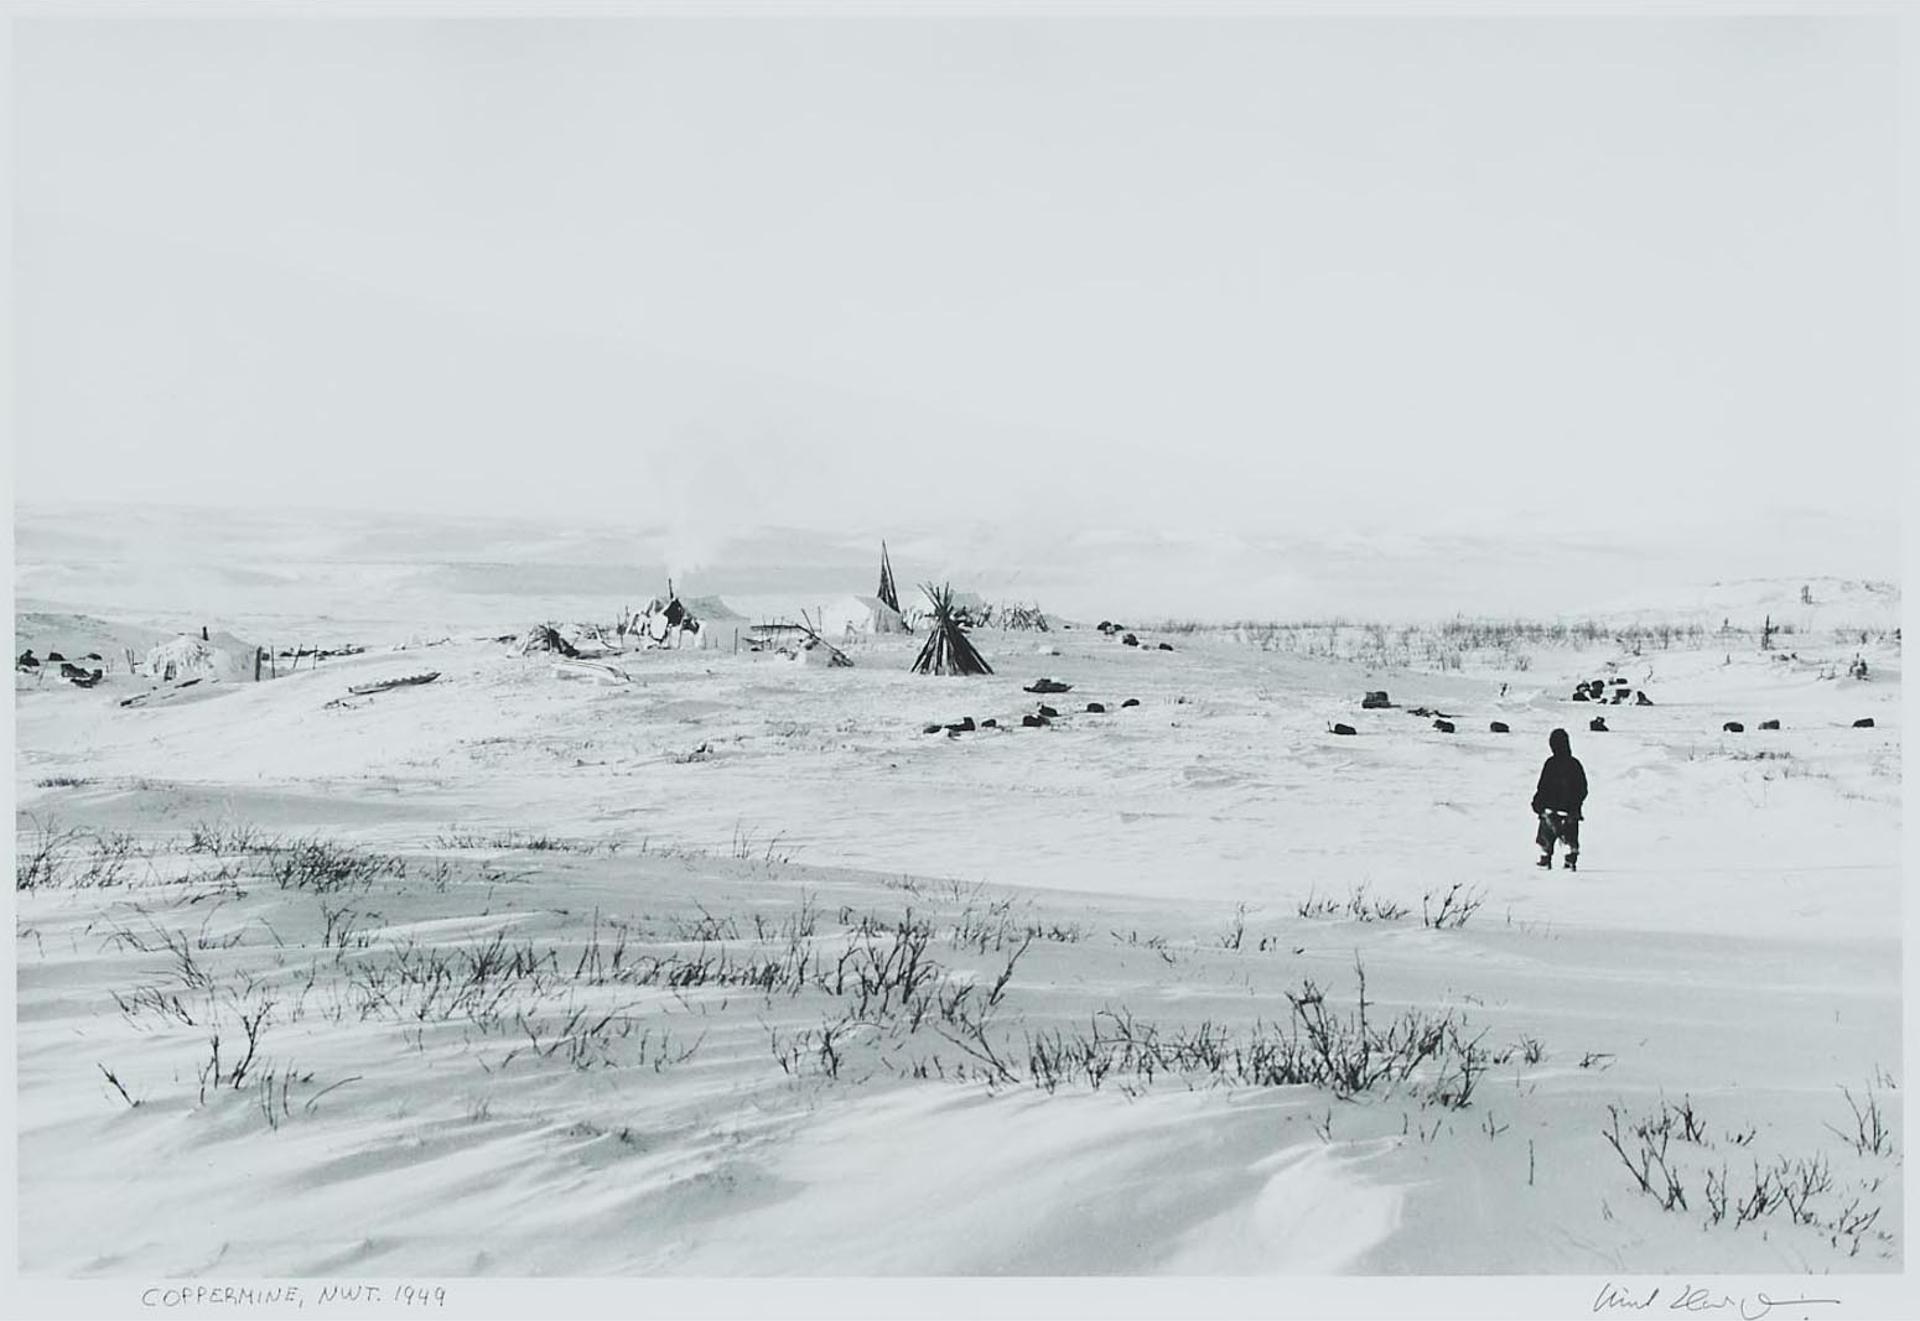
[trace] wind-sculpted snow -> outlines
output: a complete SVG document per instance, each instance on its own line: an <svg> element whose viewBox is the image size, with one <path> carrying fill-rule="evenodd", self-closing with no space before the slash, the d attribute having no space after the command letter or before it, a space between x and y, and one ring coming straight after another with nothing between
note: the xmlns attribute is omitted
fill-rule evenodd
<svg viewBox="0 0 1920 1321"><path fill-rule="evenodd" d="M1170 653L1069 630L1042 659L1027 634L975 633L997 674L968 680L907 674L914 642L850 644L854 670L814 670L742 651L619 656L631 684L575 685L495 641L339 657L268 683L212 683L124 708L125 678L90 691L17 680L17 911L21 1264L30 1273L448 1274L1412 1273L1895 1270L1903 1260L1899 914L1899 647L1799 637L1788 659L1717 639L1630 651L1605 638L1423 669L1203 632L1143 633ZM1551 728L1569 727L1592 784L1581 873L1534 870L1528 801ZM1626 674L1656 705L1607 707L1612 733L1586 734L1575 681ZM1043 729L1019 728L1043 670L1082 698ZM439 680L359 699L347 689L427 666ZM1440 735L1413 707L1447 712L1460 732Z"/></svg>

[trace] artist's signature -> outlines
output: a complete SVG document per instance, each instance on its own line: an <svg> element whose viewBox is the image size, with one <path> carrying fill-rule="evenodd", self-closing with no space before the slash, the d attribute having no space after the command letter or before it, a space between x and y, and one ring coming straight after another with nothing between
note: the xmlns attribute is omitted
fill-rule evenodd
<svg viewBox="0 0 1920 1321"><path fill-rule="evenodd" d="M1728 1311L1746 1321L1760 1321L1778 1308L1814 1308L1840 1305L1840 1299L1802 1296L1777 1298L1762 1290L1749 1294L1735 1294L1689 1285L1676 1290L1656 1286L1643 1292L1608 1283L1598 1292L1591 1309L1595 1314L1620 1311L1633 1312L1714 1313Z"/></svg>

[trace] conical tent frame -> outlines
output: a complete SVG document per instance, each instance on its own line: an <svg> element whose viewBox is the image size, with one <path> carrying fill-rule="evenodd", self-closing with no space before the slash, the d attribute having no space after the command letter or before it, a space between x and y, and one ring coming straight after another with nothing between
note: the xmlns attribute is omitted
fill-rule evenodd
<svg viewBox="0 0 1920 1321"><path fill-rule="evenodd" d="M937 588L927 582L922 588L933 607L934 619L928 637L912 667L913 672L925 674L955 675L993 674L992 667L975 648L955 618L951 584Z"/></svg>

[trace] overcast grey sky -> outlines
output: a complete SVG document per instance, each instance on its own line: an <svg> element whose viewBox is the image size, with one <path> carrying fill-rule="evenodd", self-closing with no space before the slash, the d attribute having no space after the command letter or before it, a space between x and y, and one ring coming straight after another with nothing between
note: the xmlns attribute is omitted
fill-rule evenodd
<svg viewBox="0 0 1920 1321"><path fill-rule="evenodd" d="M1620 542L1734 510L1850 510L1860 527L1896 528L1902 491L1895 40L1891 19L1267 18L24 21L16 29L17 500L174 500L685 519L692 528L1035 516L1066 526L1296 534L1392 524L1414 533L1563 526Z"/></svg>

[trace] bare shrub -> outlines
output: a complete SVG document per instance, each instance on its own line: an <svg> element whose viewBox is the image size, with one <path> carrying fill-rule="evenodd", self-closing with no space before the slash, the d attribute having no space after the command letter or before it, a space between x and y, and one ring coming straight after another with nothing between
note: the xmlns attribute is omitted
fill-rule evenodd
<svg viewBox="0 0 1920 1321"><path fill-rule="evenodd" d="M1864 1205L1864 1195L1878 1189L1879 1179L1852 1184L1857 1191L1846 1197L1827 1154L1782 1154L1770 1163L1751 1159L1749 1176L1736 1179L1725 1162L1703 1168L1697 1189L1708 1228L1729 1222L1736 1228L1766 1220L1784 1210L1790 1223L1822 1232L1833 1246L1855 1257L1869 1239L1888 1246L1892 1237L1875 1228L1881 1208ZM1669 1211L1689 1209L1688 1190L1693 1184L1675 1155L1685 1147L1704 1153L1714 1149L1707 1125L1685 1098L1677 1107L1663 1099L1658 1110L1622 1127L1623 1111L1609 1104L1610 1126L1601 1132L1641 1191ZM1863 1155L1873 1152L1871 1120L1855 1105L1863 1146L1851 1136L1828 1126ZM1757 1132L1750 1126L1727 1134L1726 1141L1746 1150Z"/></svg>
<svg viewBox="0 0 1920 1321"><path fill-rule="evenodd" d="M321 839L306 839L273 846L268 853L268 877L281 888L327 894L351 888L367 890L383 878L405 878L408 869L406 859Z"/></svg>
<svg viewBox="0 0 1920 1321"><path fill-rule="evenodd" d="M1853 1131L1847 1132L1828 1124L1829 1129L1855 1149L1860 1155L1890 1156L1895 1148L1874 1088L1870 1083L1867 1088L1864 1108L1847 1087L1841 1088L1853 1116Z"/></svg>
<svg viewBox="0 0 1920 1321"><path fill-rule="evenodd" d="M1468 887L1463 883L1455 882L1436 898L1433 890L1422 895L1423 926L1437 930L1462 927L1485 902L1484 895L1478 888Z"/></svg>
<svg viewBox="0 0 1920 1321"><path fill-rule="evenodd" d="M137 862L151 863L151 854L142 848L136 836L126 832L94 832L66 828L32 818L34 827L16 837L16 890L112 888L131 882Z"/></svg>
<svg viewBox="0 0 1920 1321"><path fill-rule="evenodd" d="M187 853L208 854L216 857L241 856L272 851L278 841L246 823L213 823L202 821L191 826L184 848Z"/></svg>

